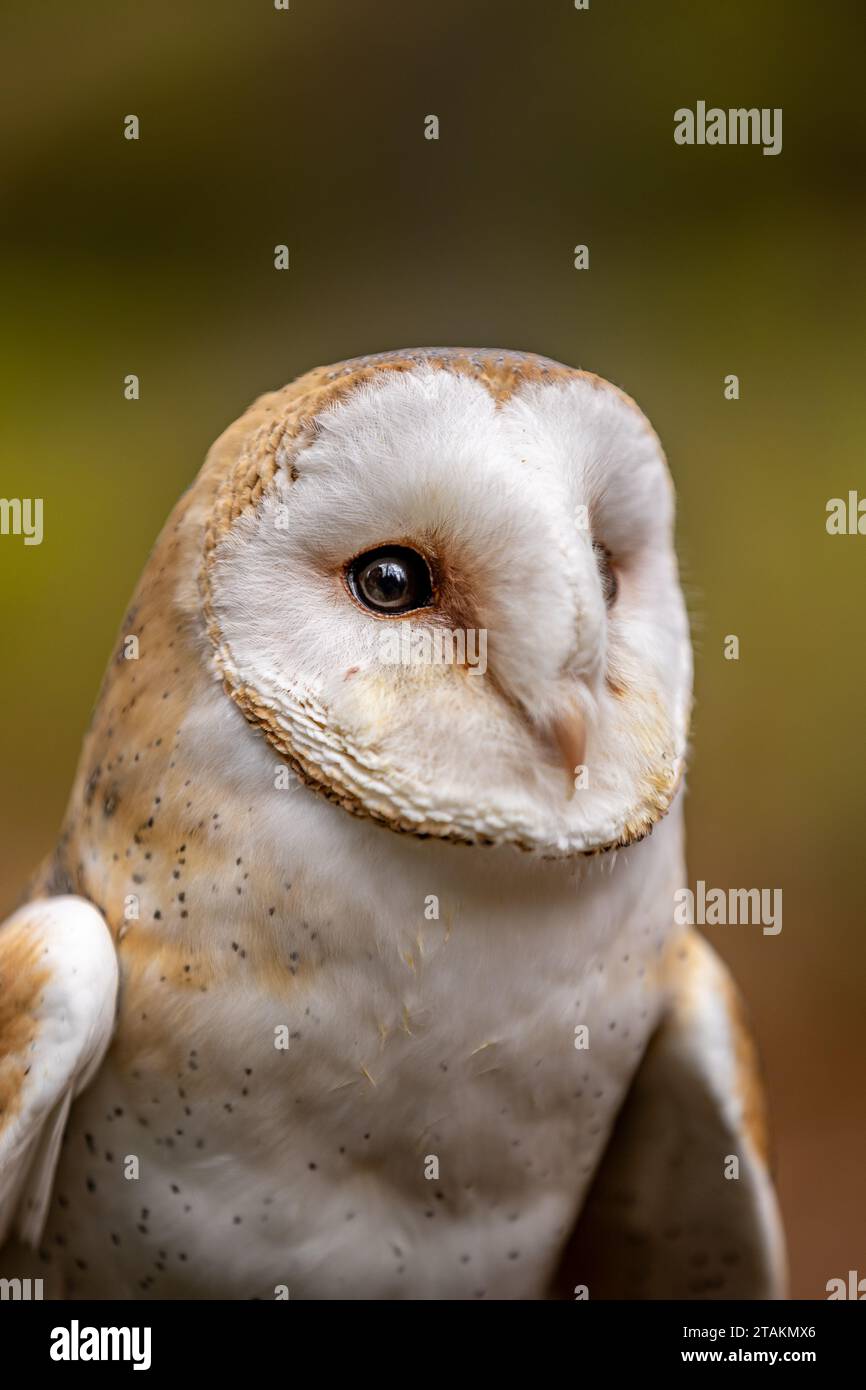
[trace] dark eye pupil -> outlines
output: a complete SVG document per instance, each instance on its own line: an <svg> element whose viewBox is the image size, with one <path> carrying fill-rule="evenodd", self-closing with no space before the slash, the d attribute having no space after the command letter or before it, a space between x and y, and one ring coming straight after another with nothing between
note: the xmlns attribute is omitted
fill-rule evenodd
<svg viewBox="0 0 866 1390"><path fill-rule="evenodd" d="M363 570L359 579L359 586L366 597L384 607L389 607L395 604L402 604L411 590L411 582L410 577L402 563L391 558L375 561Z"/></svg>
<svg viewBox="0 0 866 1390"><path fill-rule="evenodd" d="M370 609L386 612L403 612L428 605L432 596L432 581L426 560L417 552L405 547L388 547L359 556L349 567L347 573L348 582L355 596Z"/></svg>
<svg viewBox="0 0 866 1390"><path fill-rule="evenodd" d="M593 547L598 565L604 599L607 606L611 607L617 597L618 589L618 582L612 566L610 551L601 542L594 542Z"/></svg>

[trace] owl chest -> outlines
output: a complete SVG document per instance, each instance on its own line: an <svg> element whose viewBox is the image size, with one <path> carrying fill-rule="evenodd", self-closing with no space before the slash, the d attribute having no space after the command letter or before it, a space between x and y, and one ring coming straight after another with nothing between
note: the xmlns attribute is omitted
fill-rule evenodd
<svg viewBox="0 0 866 1390"><path fill-rule="evenodd" d="M244 1241L245 1259L256 1265L262 1298L283 1284L298 1297L421 1296L447 1286L457 1296L527 1296L541 1292L572 1224L645 1039L637 999L621 981L601 992L586 978L583 999L572 980L556 982L541 968L535 980L502 978L481 997L466 984L464 968L434 969L430 959L425 972L408 984L399 971L384 988L381 973L356 981L350 1006L336 979L321 982L297 1016L270 1025L268 1047L242 1061L227 1021L218 1029L219 1061L212 1040L197 1047L200 1068L225 1077L224 1093L208 1097L206 1147L190 1155L186 1132L160 1153L161 1169L183 1167L203 1219L208 1264L233 1290L234 1241ZM209 1170L207 1154L231 1155L231 1162ZM197 1070L183 1087L188 1098L200 1092ZM288 1028L288 1047L274 1046L284 1028ZM619 1030L610 1028L612 1008L619 1017Z"/></svg>
<svg viewBox="0 0 866 1390"><path fill-rule="evenodd" d="M334 937L309 970L270 972L229 941L224 954L231 974L208 980L193 957L190 984L179 957L176 978L148 958L126 970L118 1037L98 1079L74 1107L58 1188L68 1205L55 1207L51 1235L76 1255L72 1277L82 1297L122 1288L131 1296L271 1297L284 1288L295 1298L462 1296L540 1296L575 1218L654 1020L650 960L656 946L644 928L621 928L602 948L592 919L577 936L571 912L563 923L533 932L504 918L480 927L463 919L371 949L341 948Z"/></svg>

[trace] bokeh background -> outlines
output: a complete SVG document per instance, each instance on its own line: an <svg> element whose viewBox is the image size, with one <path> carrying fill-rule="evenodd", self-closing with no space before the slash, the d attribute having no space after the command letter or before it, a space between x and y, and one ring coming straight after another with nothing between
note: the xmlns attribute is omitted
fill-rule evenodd
<svg viewBox="0 0 866 1390"><path fill-rule="evenodd" d="M826 501L866 485L863 53L866 13L859 0L735 0L698 6L688 0L596 0L582 13L568 0L293 0L287 13L265 0L89 0L84 4L4 5L2 107L2 496L44 497L46 536L41 548L0 537L0 910L7 910L56 834L90 708L127 598L162 522L218 432L256 395L325 360L418 343L525 347L595 370L626 388L648 412L665 443L680 496L679 545L696 638L697 698L688 810L691 883L784 889L784 930L774 938L749 925L707 929L746 991L764 1055L796 1296L824 1298L827 1279L866 1269L864 1066L866 943L863 930L864 632L866 537L828 537ZM673 143L673 110L696 103L784 108L784 152L773 159L754 147L682 148ZM123 400L123 377L140 375L141 400ZM273 269L275 244L290 245L291 270ZM123 117L140 116L141 140L123 140ZM573 269L575 244L590 245L590 271ZM741 400L723 399L725 374L739 374ZM424 140L424 116L440 116L439 142ZM740 636L740 661L722 657L728 633Z"/></svg>

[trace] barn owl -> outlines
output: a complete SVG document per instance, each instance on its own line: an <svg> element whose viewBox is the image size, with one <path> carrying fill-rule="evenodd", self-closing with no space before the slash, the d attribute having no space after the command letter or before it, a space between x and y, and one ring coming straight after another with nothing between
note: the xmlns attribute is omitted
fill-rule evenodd
<svg viewBox="0 0 866 1390"><path fill-rule="evenodd" d="M673 489L657 437L634 402L603 380L531 353L426 348L373 356L315 370L259 400L220 437L164 529L127 613L83 750L59 844L0 933L0 1235L4 1275L39 1273L59 1295L96 1298L529 1299L783 1296L784 1259L753 1048L730 977L703 940L674 921L674 895L685 881L681 799L692 687L690 645L672 541Z"/></svg>

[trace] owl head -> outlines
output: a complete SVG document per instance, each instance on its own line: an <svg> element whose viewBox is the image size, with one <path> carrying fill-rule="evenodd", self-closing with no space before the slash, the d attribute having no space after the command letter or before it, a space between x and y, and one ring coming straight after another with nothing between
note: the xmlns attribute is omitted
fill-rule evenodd
<svg viewBox="0 0 866 1390"><path fill-rule="evenodd" d="M684 761L691 688L690 645L672 541L673 489L659 442L635 403L602 379L527 353L427 348L364 358L317 370L259 401L216 442L202 475L210 480L198 589L208 637L208 659L247 720L304 782L355 814L370 817L397 832L479 845L511 845L550 856L580 855L627 844L644 836L676 796Z"/></svg>

